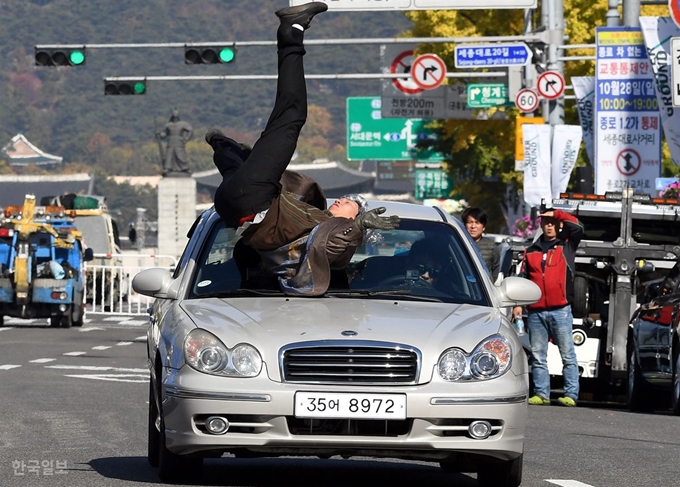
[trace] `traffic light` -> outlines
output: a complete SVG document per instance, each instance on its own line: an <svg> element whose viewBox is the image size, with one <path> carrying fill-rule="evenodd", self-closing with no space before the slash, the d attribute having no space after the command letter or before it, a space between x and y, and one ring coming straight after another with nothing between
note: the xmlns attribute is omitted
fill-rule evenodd
<svg viewBox="0 0 680 487"><path fill-rule="evenodd" d="M105 78L105 95L142 95L146 93L146 78Z"/></svg>
<svg viewBox="0 0 680 487"><path fill-rule="evenodd" d="M204 44L200 45L196 44L185 44L185 64L213 64L230 63L234 61L236 54L236 50L234 46L216 45Z"/></svg>
<svg viewBox="0 0 680 487"><path fill-rule="evenodd" d="M85 46L79 45L80 46L66 45L64 46L35 46L35 64L38 66L77 66L84 65L86 60L86 53Z"/></svg>

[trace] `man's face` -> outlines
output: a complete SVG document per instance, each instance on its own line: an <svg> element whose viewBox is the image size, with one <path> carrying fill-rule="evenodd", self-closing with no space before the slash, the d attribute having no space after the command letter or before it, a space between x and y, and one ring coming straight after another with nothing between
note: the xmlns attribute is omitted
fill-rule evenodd
<svg viewBox="0 0 680 487"><path fill-rule="evenodd" d="M546 240L552 240L557 237L557 233L559 229L559 221L554 218L550 217L541 217L541 225L544 236Z"/></svg>
<svg viewBox="0 0 680 487"><path fill-rule="evenodd" d="M468 232L474 241L478 241L482 236L485 229L485 225L484 225L473 217L472 216L468 216L465 222L465 226Z"/></svg>
<svg viewBox="0 0 680 487"><path fill-rule="evenodd" d="M329 208L329 212L335 217L342 217L346 218L353 219L358 215L359 211L359 205L355 202L349 199L345 198L338 198Z"/></svg>

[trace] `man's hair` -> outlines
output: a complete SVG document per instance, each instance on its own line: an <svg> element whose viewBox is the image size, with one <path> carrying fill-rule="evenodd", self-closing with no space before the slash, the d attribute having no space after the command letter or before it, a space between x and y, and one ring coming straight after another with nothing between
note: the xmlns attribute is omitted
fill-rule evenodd
<svg viewBox="0 0 680 487"><path fill-rule="evenodd" d="M467 217L471 216L476 220L486 226L488 221L488 216L486 212L482 209L478 207L469 207L461 214L461 219L464 224L467 222Z"/></svg>
<svg viewBox="0 0 680 487"><path fill-rule="evenodd" d="M344 195L337 199L346 199L350 200L354 202L358 205L359 211L357 216L361 215L366 212L369 208L367 200L362 196L358 194L353 193L351 194Z"/></svg>

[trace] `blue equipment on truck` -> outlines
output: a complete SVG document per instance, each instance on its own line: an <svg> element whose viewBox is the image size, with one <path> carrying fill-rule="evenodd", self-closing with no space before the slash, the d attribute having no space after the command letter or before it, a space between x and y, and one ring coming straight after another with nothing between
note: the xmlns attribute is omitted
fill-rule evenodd
<svg viewBox="0 0 680 487"><path fill-rule="evenodd" d="M0 224L0 326L5 316L25 318L50 318L51 327L82 326L84 314L84 263L93 257L92 249L84 249L82 236L73 223L77 211L55 206L35 206L35 196L27 194L23 206L9 206L5 208Z"/></svg>

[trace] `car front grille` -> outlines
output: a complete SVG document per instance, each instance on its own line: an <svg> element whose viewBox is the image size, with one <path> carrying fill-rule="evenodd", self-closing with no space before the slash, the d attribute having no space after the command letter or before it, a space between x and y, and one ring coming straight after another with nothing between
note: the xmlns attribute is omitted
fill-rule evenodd
<svg viewBox="0 0 680 487"><path fill-rule="evenodd" d="M298 435L347 436L364 436L395 437L409 434L413 423L413 419L397 420L357 420L335 419L305 419L288 416L286 418L288 429L292 435Z"/></svg>
<svg viewBox="0 0 680 487"><path fill-rule="evenodd" d="M328 341L288 345L282 352L281 359L282 378L284 382L332 384L414 384L418 379L420 360L420 352L414 348L399 344L379 342L344 343L336 345L329 345Z"/></svg>

